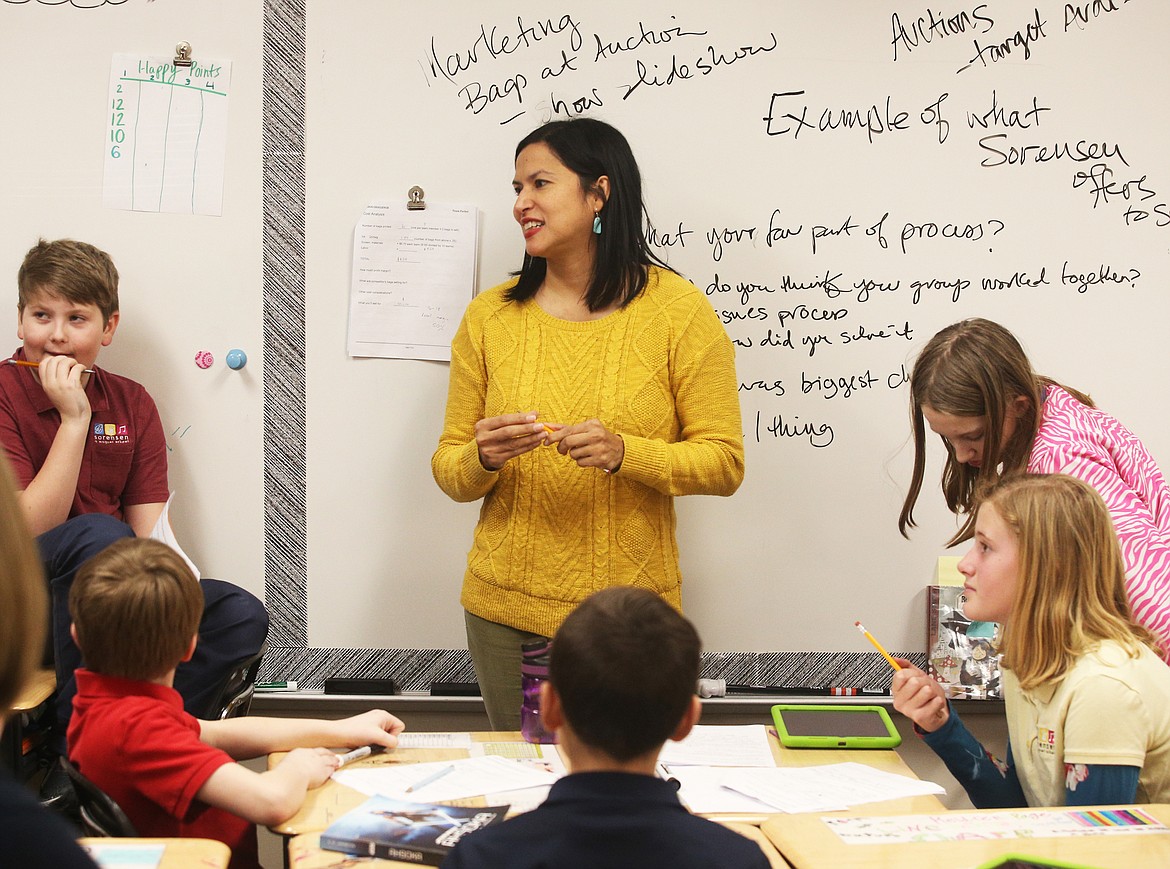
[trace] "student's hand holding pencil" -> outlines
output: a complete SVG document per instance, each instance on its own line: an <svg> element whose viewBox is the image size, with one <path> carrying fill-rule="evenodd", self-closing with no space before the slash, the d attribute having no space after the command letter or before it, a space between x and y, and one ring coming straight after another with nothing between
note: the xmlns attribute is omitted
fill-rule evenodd
<svg viewBox="0 0 1170 869"><path fill-rule="evenodd" d="M61 416L63 424L70 421L88 426L92 412L82 379L86 371L85 366L68 356L56 356L48 355L43 358L37 367L37 371L41 386Z"/></svg>
<svg viewBox="0 0 1170 869"><path fill-rule="evenodd" d="M922 731L935 732L949 721L949 706L942 688L937 681L905 659L894 658L902 668L894 673L891 688L894 708L913 722Z"/></svg>
<svg viewBox="0 0 1170 869"><path fill-rule="evenodd" d="M295 748L288 752L276 767L268 773L279 772L304 782L308 789L319 787L329 780L340 764L338 756L333 752L323 748Z"/></svg>

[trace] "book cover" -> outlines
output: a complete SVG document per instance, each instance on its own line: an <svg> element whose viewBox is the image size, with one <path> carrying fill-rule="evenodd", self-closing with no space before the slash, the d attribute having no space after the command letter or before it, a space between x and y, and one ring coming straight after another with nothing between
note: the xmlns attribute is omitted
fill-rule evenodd
<svg viewBox="0 0 1170 869"><path fill-rule="evenodd" d="M950 699L985 699L1001 697L1000 654L994 649L995 625L987 622L972 621L963 614L963 590L961 586L947 585L930 585L928 589L927 636L928 672L944 689Z"/></svg>
<svg viewBox="0 0 1170 869"><path fill-rule="evenodd" d="M376 795L331 824L320 837L320 848L352 854L438 866L464 835L502 821L505 817L509 806L465 807L403 801Z"/></svg>

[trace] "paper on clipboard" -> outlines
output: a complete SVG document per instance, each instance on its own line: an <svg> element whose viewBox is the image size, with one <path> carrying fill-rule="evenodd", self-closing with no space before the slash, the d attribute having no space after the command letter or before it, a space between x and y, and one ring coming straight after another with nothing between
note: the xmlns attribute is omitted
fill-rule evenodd
<svg viewBox="0 0 1170 869"><path fill-rule="evenodd" d="M474 296L478 214L473 206L428 203L424 210L408 210L406 202L378 202L368 204L355 230L348 330L348 353L352 356L438 360L450 361L450 345L468 302Z"/></svg>

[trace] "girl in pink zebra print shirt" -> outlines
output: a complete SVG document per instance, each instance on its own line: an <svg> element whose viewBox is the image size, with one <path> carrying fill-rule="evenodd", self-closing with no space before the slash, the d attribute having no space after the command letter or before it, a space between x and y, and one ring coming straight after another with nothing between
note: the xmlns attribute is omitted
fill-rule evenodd
<svg viewBox="0 0 1170 869"><path fill-rule="evenodd" d="M1127 569L1127 591L1136 619L1156 635L1164 649L1170 649L1170 490L1160 469L1141 441L1112 416L1096 408L1089 396L1036 374L1018 340L1002 325L983 319L968 319L944 328L927 343L915 362L911 378L911 416L915 448L913 475L898 523L904 537L915 524L913 514L924 476L927 427L941 437L948 455L940 484L948 507L963 520L948 546L972 538L975 513L983 492L1003 476L1019 471L1044 474L1064 473L1082 480L1098 491L1110 511Z"/></svg>

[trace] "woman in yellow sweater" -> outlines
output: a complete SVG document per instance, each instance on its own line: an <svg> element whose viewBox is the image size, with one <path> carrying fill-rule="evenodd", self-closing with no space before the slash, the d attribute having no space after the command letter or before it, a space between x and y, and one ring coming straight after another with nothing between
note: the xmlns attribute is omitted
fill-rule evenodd
<svg viewBox="0 0 1170 869"><path fill-rule="evenodd" d="M444 429L432 460L433 475L444 492L461 503L483 498L462 591L469 646L493 729L516 730L519 722L521 644L553 633L574 606L599 588L620 584L647 587L681 609L673 495L734 493L744 477L743 438L732 344L703 292L660 263L645 243L640 173L626 139L614 127L591 118L546 123L523 139L516 148L513 215L525 240L525 256L518 277L479 295L469 306L454 340Z"/></svg>

